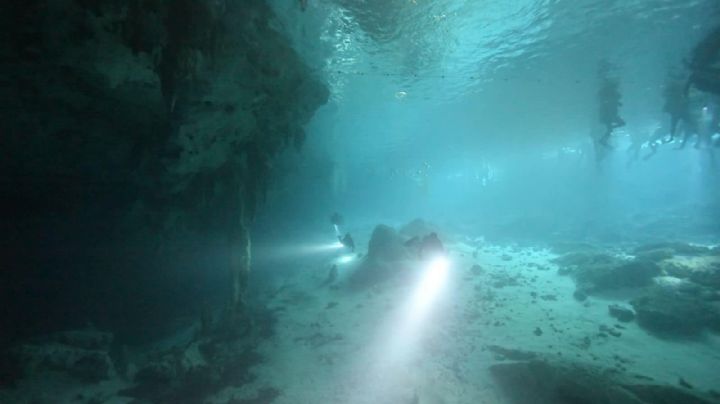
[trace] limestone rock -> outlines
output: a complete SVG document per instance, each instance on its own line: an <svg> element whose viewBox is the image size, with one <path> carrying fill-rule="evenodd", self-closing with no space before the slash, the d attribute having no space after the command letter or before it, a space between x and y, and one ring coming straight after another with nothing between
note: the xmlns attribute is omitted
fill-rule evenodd
<svg viewBox="0 0 720 404"><path fill-rule="evenodd" d="M22 328L23 298L32 301L37 313L49 313L51 301L79 301L75 318L103 319L116 328L133 326L143 333L169 315L175 315L200 301L187 301L182 310L166 298L194 285L205 275L177 276L178 261L186 261L179 251L169 251L167 246L224 239L239 221L236 216L242 210L250 219L267 193L276 155L289 148L300 149L306 136L304 127L329 96L327 87L293 49L289 39L276 30L273 9L264 1L171 0L13 1L3 3L0 18L4 31L0 53L2 78L0 124L0 169L7 180L1 185L7 211L21 211L6 226L25 230L5 239L18 267L4 271L1 282L25 285L0 295L0 306L13 311L0 320L0 328ZM70 278L78 284L93 284L94 290L55 287ZM58 261L83 263L56 270ZM231 253L232 246L216 246L219 255ZM157 291L158 279L175 279L179 282L162 282L163 291ZM37 233L54 244L37 243ZM50 287L57 298L42 298ZM157 317L148 316L147 307L153 307ZM30 261L36 271L23 270Z"/></svg>
<svg viewBox="0 0 720 404"><path fill-rule="evenodd" d="M554 259L560 268L559 273L570 275L575 280L579 290L586 292L595 292L612 289L649 286L652 282L652 278L661 273L660 267L653 261L640 259L627 260L606 254L584 253L575 253Z"/></svg>
<svg viewBox="0 0 720 404"><path fill-rule="evenodd" d="M381 224L375 227L368 245L367 259L372 260L386 262L398 261L408 258L407 250L403 244L403 240L396 230L389 226Z"/></svg>
<svg viewBox="0 0 720 404"><path fill-rule="evenodd" d="M643 254L647 254L660 251L665 251L665 254L684 255L688 256L705 255L711 253L711 249L707 247L680 242L662 242L660 243L647 244L636 247L634 251L635 255Z"/></svg>
<svg viewBox="0 0 720 404"><path fill-rule="evenodd" d="M698 284L706 286L712 288L716 290L720 290L720 262L715 262L707 267L698 269L690 272L690 280Z"/></svg>
<svg viewBox="0 0 720 404"><path fill-rule="evenodd" d="M635 256L639 259L644 260L655 262L659 262L668 259L672 258L674 255L674 250L669 248L657 248L659 249L643 250L645 251L636 252Z"/></svg>
<svg viewBox="0 0 720 404"><path fill-rule="evenodd" d="M636 312L639 325L653 332L665 335L682 335L687 336L696 335L707 329L720 331L720 306L715 302L710 302L703 300L702 296L695 293L688 293L680 289L660 286L655 286L648 289L644 295L631 301L632 305Z"/></svg>
<svg viewBox="0 0 720 404"><path fill-rule="evenodd" d="M368 245L368 252L363 261L349 279L352 286L357 287L366 287L391 278L404 270L407 261L411 258L410 247L405 247L403 237L393 228L382 224L375 227Z"/></svg>
<svg viewBox="0 0 720 404"><path fill-rule="evenodd" d="M617 304L613 304L608 306L608 310L610 315L615 318L622 322L628 322L632 321L635 317L635 313L629 308Z"/></svg>

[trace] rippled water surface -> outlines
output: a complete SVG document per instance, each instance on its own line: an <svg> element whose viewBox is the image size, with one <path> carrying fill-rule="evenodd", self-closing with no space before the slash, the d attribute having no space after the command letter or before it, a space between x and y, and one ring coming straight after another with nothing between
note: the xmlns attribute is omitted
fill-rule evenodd
<svg viewBox="0 0 720 404"><path fill-rule="evenodd" d="M274 2L280 16L278 26L292 37L297 49L331 87L334 133L363 132L365 142L337 147L352 147L367 160L381 151L398 151L420 138L431 142L443 128L437 121L453 122L452 145L460 148L481 143L485 149L509 144L545 144L556 141L568 145L585 137L596 120L597 71L600 61L611 63L613 74L620 78L625 115L632 130L647 131L662 115L661 89L668 74L684 74L684 62L695 44L720 20L720 3L714 0L677 1L667 0L619 1L575 0L437 0L311 0L303 13L295 2Z"/></svg>
<svg viewBox="0 0 720 404"><path fill-rule="evenodd" d="M433 1L423 0L320 0L310 4L307 14L293 15L286 29L299 31L295 36L299 47L319 70L330 77L336 91L355 76L387 78L409 96L446 100L482 90L488 83L526 76L542 81L563 78L583 79L587 65L593 66L598 58L605 58L637 74L654 63L675 65L700 36L711 27L718 16L719 3L711 0L682 1L672 0L636 1L558 0L470 1L448 0ZM284 11L290 13L297 10L289 4ZM440 86L444 90L440 95L435 90Z"/></svg>

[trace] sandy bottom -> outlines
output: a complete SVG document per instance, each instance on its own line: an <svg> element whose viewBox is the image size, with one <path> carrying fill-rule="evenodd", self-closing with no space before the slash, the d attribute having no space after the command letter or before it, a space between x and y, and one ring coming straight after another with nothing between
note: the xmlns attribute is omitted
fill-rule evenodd
<svg viewBox="0 0 720 404"><path fill-rule="evenodd" d="M299 265L292 275L279 281L268 305L280 315L276 335L259 348L268 360L254 369L258 380L241 388L227 390L217 396L215 402L222 403L233 397L239 399L251 397L261 388L271 386L283 392L274 403L495 403L504 401L489 374L488 367L500 360L487 346L493 346L537 352L579 362L614 368L628 374L653 379L652 383L678 385L680 377L699 390L717 389L720 383L720 337L710 334L691 340L666 340L650 334L633 322L619 323L608 314L608 304L626 304L634 292L628 291L605 297L592 296L582 303L574 299L575 284L571 279L557 274L557 266L550 261L556 256L543 249L485 245L478 247L459 242L448 246L450 265L444 275L432 274L428 263L415 263L408 276L360 291L348 289L343 280L358 266L337 256L308 266ZM334 287L323 284L333 263L337 263L341 274ZM600 327L612 327L620 336L600 336Z"/></svg>
<svg viewBox="0 0 720 404"><path fill-rule="evenodd" d="M429 263L415 261L403 275L366 289L351 289L346 281L359 264L359 258L345 262L341 252L288 260L286 268L292 268L258 293L278 318L275 336L263 342L258 349L266 361L252 369L256 380L239 388L227 388L208 400L212 403L261 403L266 401L252 401L262 389L273 388L280 392L273 404L320 403L388 403L399 404L500 403L505 401L487 369L502 360L489 346L530 351L609 368L652 379L652 383L678 385L680 377L698 390L717 389L720 384L720 336L709 334L693 340L668 340L649 334L634 322L620 323L608 314L608 304L626 304L634 292L625 291L602 297L592 296L582 302L574 300L575 283L568 277L558 275L553 253L540 248L495 246L467 240L448 244L449 267L434 270ZM100 383L91 389L59 379L22 381L21 392L44 391L39 402L83 402L82 397L103 397L105 403L129 403L132 399L116 396L116 392L129 384L117 380ZM332 284L325 283L332 265L338 265L338 279ZM612 328L617 336L599 334L602 326ZM187 340L190 331L175 339ZM368 240L369 231L362 238Z"/></svg>

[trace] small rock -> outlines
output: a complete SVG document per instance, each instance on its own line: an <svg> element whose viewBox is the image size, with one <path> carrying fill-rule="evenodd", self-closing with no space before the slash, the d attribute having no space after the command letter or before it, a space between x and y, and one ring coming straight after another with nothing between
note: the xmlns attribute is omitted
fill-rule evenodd
<svg viewBox="0 0 720 404"><path fill-rule="evenodd" d="M635 314L632 309L615 304L613 304L608 306L608 310L610 315L618 320L622 322L629 322L635 319Z"/></svg>
<svg viewBox="0 0 720 404"><path fill-rule="evenodd" d="M541 336L543 333L543 331L538 327L537 326L533 333L537 336Z"/></svg>
<svg viewBox="0 0 720 404"><path fill-rule="evenodd" d="M693 389L694 387L688 382L683 378L681 376L678 381L678 384L682 387L689 389Z"/></svg>
<svg viewBox="0 0 720 404"><path fill-rule="evenodd" d="M601 334L608 334L615 337L619 337L623 334L621 332L616 330L616 329L609 327L605 325L602 325L598 327Z"/></svg>
<svg viewBox="0 0 720 404"><path fill-rule="evenodd" d="M338 270L337 265L333 265L330 269L327 277L324 283L326 285L330 285L332 284L337 280L338 276Z"/></svg>
<svg viewBox="0 0 720 404"><path fill-rule="evenodd" d="M587 295L587 294L582 291L578 289L573 294L573 298L581 302L586 300L588 296Z"/></svg>

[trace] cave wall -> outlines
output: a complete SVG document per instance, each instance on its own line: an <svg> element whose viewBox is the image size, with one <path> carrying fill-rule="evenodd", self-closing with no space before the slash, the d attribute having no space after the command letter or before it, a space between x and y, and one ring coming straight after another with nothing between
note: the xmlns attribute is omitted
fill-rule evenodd
<svg viewBox="0 0 720 404"><path fill-rule="evenodd" d="M194 311L203 294L199 287L214 288L226 276L227 236L239 222L251 220L273 177L272 160L285 147L301 148L305 135L303 127L329 96L325 85L315 78L284 37L272 29L273 11L262 1L182 0L7 0L0 5L0 20L6 31L1 39L0 199L5 200L0 228L0 248L4 267L0 278L3 339L11 339L41 331L92 322L112 329L145 329L169 316Z"/></svg>

